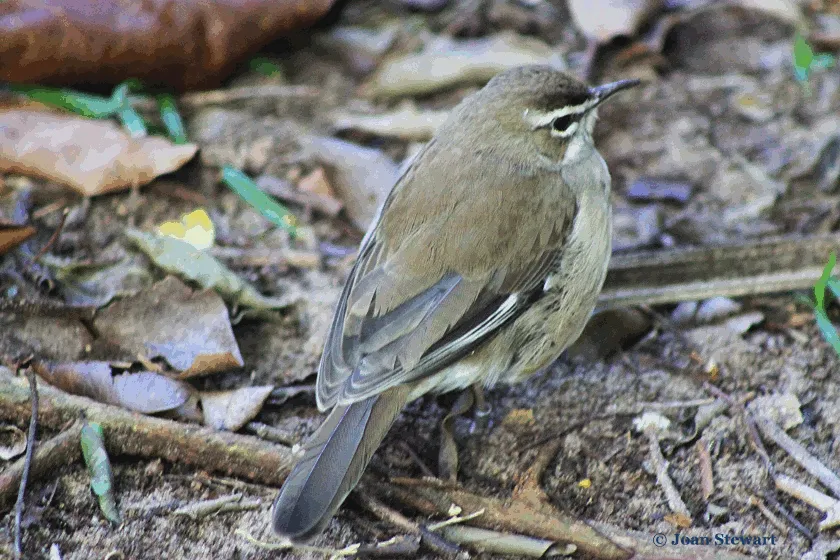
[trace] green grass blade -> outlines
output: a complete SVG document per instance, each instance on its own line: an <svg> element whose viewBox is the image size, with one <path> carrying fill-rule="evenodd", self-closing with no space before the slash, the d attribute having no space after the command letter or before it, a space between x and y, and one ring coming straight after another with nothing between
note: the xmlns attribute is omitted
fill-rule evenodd
<svg viewBox="0 0 840 560"><path fill-rule="evenodd" d="M820 278L815 285L814 290L817 308L824 308L824 298L826 287L831 276L831 274L836 264L836 254L832 252Z"/></svg>
<svg viewBox="0 0 840 560"><path fill-rule="evenodd" d="M818 308L815 312L815 316L817 324L824 338L834 349L840 356L840 336L832 323L828 317L824 309Z"/></svg>
<svg viewBox="0 0 840 560"><path fill-rule="evenodd" d="M183 120L177 109L173 95L165 94L158 96L157 100L159 104L161 119L171 140L176 144L184 144L188 142L186 130Z"/></svg>
<svg viewBox="0 0 840 560"><path fill-rule="evenodd" d="M61 108L89 118L107 118L116 114L120 106L113 98L108 98L67 89L52 88L33 85L10 84L10 90L25 95L35 101Z"/></svg>
<svg viewBox="0 0 840 560"><path fill-rule="evenodd" d="M244 173L240 170L228 165L223 167L222 181L245 201L252 206L271 222L289 232L293 237L296 233L296 220L289 210L265 193Z"/></svg>

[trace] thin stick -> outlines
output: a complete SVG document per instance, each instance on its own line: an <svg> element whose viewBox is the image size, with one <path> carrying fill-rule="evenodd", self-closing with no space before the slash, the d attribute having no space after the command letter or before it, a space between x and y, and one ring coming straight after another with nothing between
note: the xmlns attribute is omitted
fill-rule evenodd
<svg viewBox="0 0 840 560"><path fill-rule="evenodd" d="M701 477L701 487L704 500L708 500L714 492L714 480L712 463L707 441L701 437L695 445L698 456Z"/></svg>
<svg viewBox="0 0 840 560"><path fill-rule="evenodd" d="M785 536L787 535L789 528L785 525L783 521L776 516L758 496L751 495L749 499L749 503L757 508L768 520L776 528Z"/></svg>
<svg viewBox="0 0 840 560"><path fill-rule="evenodd" d="M77 421L71 426L54 437L38 444L29 471L29 475L32 480L37 480L54 474L56 470L73 462L81 457L80 439L81 423ZM0 509L15 496L26 468L25 458L21 458L0 473Z"/></svg>
<svg viewBox="0 0 840 560"><path fill-rule="evenodd" d="M37 388L37 381L33 370L27 369L27 375L29 382L31 402L31 413L24 466L15 508L14 537L14 550L16 559L20 559L22 555L21 521L24 507L25 492L35 446L35 438L37 427L37 423L39 404L39 398Z"/></svg>
<svg viewBox="0 0 840 560"><path fill-rule="evenodd" d="M784 506L779 502L773 490L767 490L764 495L764 499L773 506L780 515L795 529L805 537L808 541L814 541L814 534L806 527Z"/></svg>
<svg viewBox="0 0 840 560"><path fill-rule="evenodd" d="M205 106L250 100L263 100L270 101L279 99L316 97L318 93L317 89L307 86L293 86L278 84L262 84L264 85L247 86L187 93L179 97L177 101L179 107L186 109L197 109ZM130 98L130 104L137 110L149 112L157 111L157 102L151 97L138 96Z"/></svg>
<svg viewBox="0 0 840 560"><path fill-rule="evenodd" d="M808 452L803 446L794 440L771 420L758 415L754 420L764 436L771 440L784 450L808 472L829 488L836 497L840 497L840 478L819 460Z"/></svg>
<svg viewBox="0 0 840 560"><path fill-rule="evenodd" d="M290 448L279 444L266 442L256 437L216 431L212 429L134 413L115 406L101 404L87 398L71 395L44 384L40 390L41 411L39 421L42 426L59 429L84 413L89 421L99 423L108 434L109 450L114 455L130 455L150 458L157 457L176 463L195 466L213 472L219 472L268 485L279 486L285 479L296 459ZM0 420L24 418L29 395L26 387L5 368L0 367Z"/></svg>
<svg viewBox="0 0 840 560"><path fill-rule="evenodd" d="M450 556L461 552L461 548L425 527L411 520L399 512L389 507L375 498L362 486L353 495L358 502L366 509L380 519L406 532L420 536L427 547L440 554Z"/></svg>
<svg viewBox="0 0 840 560"><path fill-rule="evenodd" d="M668 465L663 456L660 446L659 440L656 433L653 429L645 430L649 440L649 449L651 460L655 470L657 481L664 492L670 509L673 512L691 519L691 514L681 497L678 490L668 474L667 469Z"/></svg>
<svg viewBox="0 0 840 560"><path fill-rule="evenodd" d="M36 264L43 255L54 245L63 229L67 218L69 214L69 208L64 208L58 225L51 236L46 243L33 258L27 269L31 268L32 265Z"/></svg>

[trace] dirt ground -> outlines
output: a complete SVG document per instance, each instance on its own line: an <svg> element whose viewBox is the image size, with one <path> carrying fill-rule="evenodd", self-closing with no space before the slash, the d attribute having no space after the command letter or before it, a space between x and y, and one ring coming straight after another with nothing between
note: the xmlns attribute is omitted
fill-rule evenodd
<svg viewBox="0 0 840 560"><path fill-rule="evenodd" d="M589 64L586 45L564 2L452 1L441 13L410 12L405 2L351 2L313 33L280 42L264 53L280 66L284 83L313 86L319 95L264 103L249 102L187 114L191 137L200 139L201 156L185 168L134 192L70 200L73 211L52 253L67 259L109 259L132 255L147 267L149 262L124 246L119 233L129 224L144 230L203 206L215 221L219 243L233 247L297 249L321 254L321 266L276 265L232 267L267 294L301 289L307 301L286 311L243 319L232 327L246 366L193 381L201 389L313 383L322 337L355 249L363 234L344 213L334 219L293 205L307 234L291 242L217 181L211 166L231 161L251 172L298 180L320 165L295 151L300 128L378 149L399 163L418 143L361 132L333 132L329 114L339 108L381 113L399 106L399 100L359 101L357 88L370 80L368 58L376 68L383 54L342 48L335 38L336 25L397 30L389 53L410 53L436 36L485 37L508 31L537 38L563 56L571 70L598 83L637 75L647 83L602 110L595 140L613 175L617 250L708 244L779 234L807 234L836 231L840 219L837 168L840 124L840 71L813 72L809 93L794 79L789 60L794 28L786 18L745 8L746 2L688 17L691 2L674 2L676 15L654 50L632 37L613 41ZM712 459L714 490L704 499L694 427L698 399L711 399L702 382L709 381L733 397L796 395L804 421L787 432L834 472L840 474L840 459L834 442L840 434L838 357L821 336L807 309L792 293L737 299L737 310L654 329L618 353L568 357L519 386L494 388L486 394L492 407L489 427L474 429L468 417L456 421L456 440L462 455L458 482L479 495L506 498L539 451L539 442L561 438L562 446L541 481L551 503L566 514L652 535L713 536L717 534L775 536L777 544L720 549L768 559L802 558L812 543L787 521L776 527L754 503L773 498L814 534L823 514L773 488L773 481L750 439L744 418L729 410L720 410L700 433ZM116 528L102 518L82 464L73 464L29 487L25 558L46 558L51 544L58 543L64 559L321 558L316 552L263 552L234 532L240 529L261 540L270 540L269 511L276 489L157 460L114 456L117 496L125 521ZM425 397L405 409L374 458L364 480L370 485L385 476L420 477L423 473L406 446L434 471L439 447L439 426L453 398ZM651 466L649 439L633 427L644 411L657 411L672 422L661 441L671 477L692 516L691 528L678 527ZM385 540L403 532L369 514L351 497L315 544L334 547ZM54 360L80 359L79 341L29 336L19 320L0 314L0 355L35 355ZM302 395L263 410L257 419L303 438L319 424L314 398ZM236 492L261 501L258 509L197 520L169 514L173 507ZM630 186L651 177L692 187L685 201L641 199L631 194ZM460 85L429 94L408 95L420 109L448 109L477 85ZM819 489L819 483L775 445L766 444L775 469ZM68 195L56 185L38 184L36 209ZM0 543L11 542L13 511L0 515ZM41 244L58 224L57 212L42 217ZM243 70L231 85L257 83L268 79ZM729 319L758 311L760 319L742 329ZM639 37L666 20L662 14L631 33ZM253 154L267 144L269 157L255 162ZM660 306L657 313L674 318L675 306ZM396 503L388 504L424 522L422 517ZM818 20L809 3L796 8ZM494 558L492 554L471 552L469 557ZM422 548L418 558L439 557Z"/></svg>

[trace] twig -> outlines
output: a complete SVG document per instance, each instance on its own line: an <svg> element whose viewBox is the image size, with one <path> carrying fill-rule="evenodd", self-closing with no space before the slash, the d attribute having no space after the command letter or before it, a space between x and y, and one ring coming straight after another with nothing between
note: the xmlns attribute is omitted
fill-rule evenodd
<svg viewBox="0 0 840 560"><path fill-rule="evenodd" d="M828 555L840 549L840 539L829 539L822 537L814 540L810 550L802 556L802 560L827 560Z"/></svg>
<svg viewBox="0 0 840 560"><path fill-rule="evenodd" d="M45 301L30 301L18 299L11 300L5 299L0 299L0 313L9 313L18 314L26 316L39 316L88 320L93 318L96 312L96 308L92 306L71 306L53 302Z"/></svg>
<svg viewBox="0 0 840 560"><path fill-rule="evenodd" d="M81 457L80 436L82 426L80 422L76 422L66 430L46 441L42 441L38 446L32 461L32 465L29 475L34 481L54 473L61 467L71 464L76 460ZM0 508L12 499L21 482L25 467L25 459L21 458L0 473Z"/></svg>
<svg viewBox="0 0 840 560"><path fill-rule="evenodd" d="M747 428L747 432L751 444L756 452L762 460L768 473L771 477L775 475L775 468L763 443L758 434L754 419L744 406L746 400L742 398L738 399L734 398L717 387L708 382L703 382L704 389L715 396L727 402L732 410L742 418Z"/></svg>
<svg viewBox="0 0 840 560"><path fill-rule="evenodd" d="M824 530L840 525L840 501L790 477L783 474L777 474L774 480L777 488L787 493L808 504L826 514L825 518L820 522L819 529Z"/></svg>
<svg viewBox="0 0 840 560"><path fill-rule="evenodd" d="M780 515L795 529L809 541L814 541L815 535L806 527L784 506L780 503L775 494L775 489L768 489L764 495L764 499L773 506Z"/></svg>
<svg viewBox="0 0 840 560"><path fill-rule="evenodd" d="M462 550L456 545L427 528L409 519L399 512L387 506L375 498L362 486L352 495L363 507L382 520L409 533L420 536L425 544L433 551L446 556L450 556L458 553Z"/></svg>
<svg viewBox="0 0 840 560"><path fill-rule="evenodd" d="M27 376L29 384L31 400L31 412L29 428L27 439L27 446L17 499L15 507L14 532L14 550L16 559L20 559L22 554L21 523L24 506L25 492L34 453L36 443L35 439L37 428L39 405L39 400L36 377L33 370L27 368Z"/></svg>
<svg viewBox="0 0 840 560"><path fill-rule="evenodd" d="M41 257L54 245L63 229L70 210L65 207L63 211L58 225L51 236L45 244L32 259L27 269L29 269L38 262Z"/></svg>
<svg viewBox="0 0 840 560"><path fill-rule="evenodd" d="M446 490L438 488L416 486L409 489L397 486L390 486L389 491L393 497L427 515L447 514L448 507L442 504L456 503L464 509L470 511L485 509L485 513L471 523L487 529L507 532L576 545L582 556L590 558L624 560L631 558L650 560L720 560L729 559L747 560L746 556L734 552L720 551L710 547L690 547L676 546L665 549L655 547L651 534L629 531L601 523L587 522L571 519L547 503L531 504L519 501L488 498L460 490Z"/></svg>
<svg viewBox="0 0 840 560"><path fill-rule="evenodd" d="M714 480L712 463L707 441L701 437L696 443L695 447L698 454L699 465L700 469L700 479L703 499L708 500L714 492Z"/></svg>
<svg viewBox="0 0 840 560"><path fill-rule="evenodd" d="M197 109L205 106L250 100L266 100L283 99L297 97L314 97L318 95L318 91L314 88L307 86L292 86L277 84L266 84L251 86L243 86L225 89L186 93L178 98L178 107L186 109ZM137 110L148 112L157 111L157 102L151 98L142 96L130 97L130 104Z"/></svg>
<svg viewBox="0 0 840 560"><path fill-rule="evenodd" d="M293 432L285 430L256 421L247 423L244 429L265 440L291 446L300 441L300 437L296 436Z"/></svg>
<svg viewBox="0 0 840 560"><path fill-rule="evenodd" d="M658 483L663 490L670 509L675 513L684 516L691 521L691 514L681 497L676 487L667 472L668 465L662 453L658 437L654 429L648 429L645 432L649 440L649 446L650 458L653 465Z"/></svg>
<svg viewBox="0 0 840 560"><path fill-rule="evenodd" d="M840 244L840 234L781 237L709 247L674 249L617 254L612 257L604 288L599 298L599 306L675 303L681 301L694 301L715 296L727 296L732 297L794 290L812 287L825 265L825 257Z"/></svg>
<svg viewBox="0 0 840 560"><path fill-rule="evenodd" d="M396 556L403 556L411 558L416 558L418 554L420 542L419 538L415 536L397 536L383 542L372 544L364 544L360 545L357 552L357 556L364 557L374 557L383 556L388 558L392 558Z"/></svg>
<svg viewBox="0 0 840 560"><path fill-rule="evenodd" d="M771 440L784 450L809 473L815 477L823 484L832 491L834 495L840 497L840 478L820 461L812 455L800 444L794 440L771 420L762 416L756 416L755 421L764 436Z"/></svg>
<svg viewBox="0 0 840 560"><path fill-rule="evenodd" d="M345 557L356 556L361 544L353 544L342 549L334 549L296 544L286 541L272 543L259 540L243 530L237 529L234 533L241 537L253 545L261 549L275 551L293 550L324 555L331 557Z"/></svg>
<svg viewBox="0 0 840 560"><path fill-rule="evenodd" d="M491 553L521 557L544 558L556 544L552 540L541 539L520 535L505 533L461 525L445 527L442 532L448 539L461 544L467 545L484 553ZM572 544L561 551L566 555L573 553L576 549Z"/></svg>
<svg viewBox="0 0 840 560"><path fill-rule="evenodd" d="M787 535L789 529L787 525L773 513L761 499L756 496L752 495L749 498L749 503L754 506L767 518L770 523L780 531L783 535Z"/></svg>
<svg viewBox="0 0 840 560"><path fill-rule="evenodd" d="M419 456L411 447L408 443L404 441L400 441L400 446L409 456L414 462L422 471L424 476L433 478L436 476L432 471Z"/></svg>
<svg viewBox="0 0 840 560"><path fill-rule="evenodd" d="M180 507L171 513L174 515L180 515L189 517L195 520L203 519L210 516L233 511L242 511L258 509L262 503L259 499L249 500L242 500L242 494L235 494L188 504Z"/></svg>
<svg viewBox="0 0 840 560"><path fill-rule="evenodd" d="M453 525L464 523L465 521L469 521L478 517L484 514L486 510L482 509L472 513L463 516L459 515L455 515L446 520L428 525L429 530L435 531Z"/></svg>
<svg viewBox="0 0 840 560"><path fill-rule="evenodd" d="M40 391L41 408L39 420L42 426L57 429L84 413L90 422L98 422L108 434L108 450L114 455L131 455L145 457L157 457L180 464L193 465L212 472L218 472L278 487L282 483L296 459L290 448L278 444L268 443L255 437L216 431L212 429L134 413L118 407L98 403L84 397L75 396L46 385ZM0 367L0 420L20 419L26 415L29 389L6 368Z"/></svg>
<svg viewBox="0 0 840 560"><path fill-rule="evenodd" d="M540 485L540 480L549 464L557 454L562 444L562 439L558 438L542 447L528 469L519 478L513 492L513 496L515 500L522 500L534 503L547 500L546 494Z"/></svg>

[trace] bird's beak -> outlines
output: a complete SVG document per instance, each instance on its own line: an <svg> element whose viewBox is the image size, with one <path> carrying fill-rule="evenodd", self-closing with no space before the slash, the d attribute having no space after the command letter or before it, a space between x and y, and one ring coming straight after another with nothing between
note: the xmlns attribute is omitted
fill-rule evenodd
<svg viewBox="0 0 840 560"><path fill-rule="evenodd" d="M590 88L590 93L597 101L596 106L602 103L614 94L622 90L634 87L640 84L640 80L634 79L627 79Z"/></svg>

